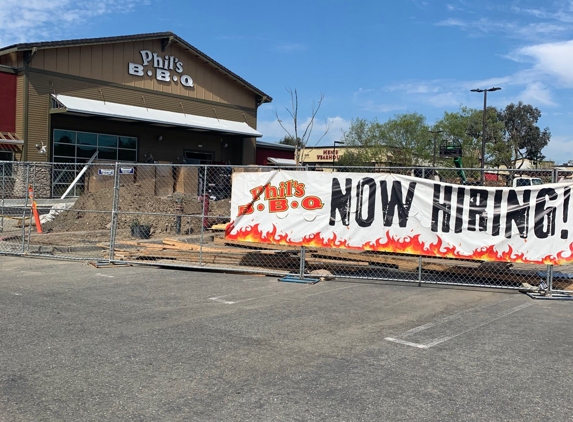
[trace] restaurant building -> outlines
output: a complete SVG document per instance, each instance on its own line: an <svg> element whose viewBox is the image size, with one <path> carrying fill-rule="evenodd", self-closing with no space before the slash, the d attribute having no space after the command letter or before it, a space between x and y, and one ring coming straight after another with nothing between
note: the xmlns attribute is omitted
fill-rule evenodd
<svg viewBox="0 0 573 422"><path fill-rule="evenodd" d="M272 100L268 95L171 32L125 36L18 44L0 48L0 160L64 163L85 163L93 157L99 161L184 163L193 164L254 164L256 160L256 139L262 135L257 130L257 111L259 106Z"/></svg>

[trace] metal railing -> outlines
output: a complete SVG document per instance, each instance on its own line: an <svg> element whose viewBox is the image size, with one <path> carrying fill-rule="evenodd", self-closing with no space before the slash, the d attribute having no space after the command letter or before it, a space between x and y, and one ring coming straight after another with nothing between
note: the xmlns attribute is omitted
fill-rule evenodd
<svg viewBox="0 0 573 422"><path fill-rule="evenodd" d="M225 239L225 226L230 221L232 176L236 172L266 172L276 168L270 167L242 166L101 163L90 164L70 191L74 196L61 197L84 168L85 164L53 163L0 163L0 254L4 254L94 261L100 263L122 263L256 273L281 276L290 274L320 278L338 277L375 280L407 281L416 283L440 284L565 292L573 285L573 266L540 265L439 258L391 253L273 245L262 243L232 241ZM547 183L570 177L573 173L554 170L507 170L495 172L486 170L483 178L486 186L513 186L519 183ZM463 182L459 168L393 168L375 167L359 168L323 167L313 171L393 173L456 183ZM482 180L481 169L462 169L466 184L477 184ZM42 233L37 228L31 204L35 202Z"/></svg>

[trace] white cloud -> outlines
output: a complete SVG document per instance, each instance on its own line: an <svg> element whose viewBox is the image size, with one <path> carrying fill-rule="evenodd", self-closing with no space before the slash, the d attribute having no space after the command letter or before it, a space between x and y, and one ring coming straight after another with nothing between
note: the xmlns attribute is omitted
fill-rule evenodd
<svg viewBox="0 0 573 422"><path fill-rule="evenodd" d="M566 162L571 159L573 159L573 154L572 150L573 144L573 137L569 136L556 136L552 135L551 140L546 148L544 148L543 153L547 158L548 160L552 160L559 164Z"/></svg>
<svg viewBox="0 0 573 422"><path fill-rule="evenodd" d="M440 87L434 84L434 82L419 82L415 83L407 83L391 85L384 88L388 91L404 91L408 94L421 94L436 93L440 91Z"/></svg>
<svg viewBox="0 0 573 422"><path fill-rule="evenodd" d="M557 104L553 101L551 93L547 87L543 83L537 82L527 85L527 86L524 92L520 95L519 99L525 103L536 104L541 104L551 106L556 106Z"/></svg>
<svg viewBox="0 0 573 422"><path fill-rule="evenodd" d="M386 113L394 111L405 110L407 106L397 103L387 103L385 100L388 95L384 95L384 91L395 91L408 89L411 84L401 84L399 85L389 86L382 89L365 89L361 88L353 94L353 101L360 110L372 113Z"/></svg>
<svg viewBox="0 0 573 422"><path fill-rule="evenodd" d="M475 20L467 20L456 18L452 18L441 21L435 24L436 26L451 27L456 27L467 32L472 36L484 36L492 34L501 34L509 37L521 39L538 40L542 37L556 37L567 33L570 29L570 25L544 22L536 23L529 23L518 21L497 21L485 17Z"/></svg>
<svg viewBox="0 0 573 422"><path fill-rule="evenodd" d="M84 23L94 17L115 13L126 13L132 11L139 5L149 4L150 0L108 0L90 1L84 0L80 1L68 0L0 0L0 21L2 25L0 36L0 46L6 46L15 43L37 41L65 36L68 31L73 32L77 30L77 25Z"/></svg>
<svg viewBox="0 0 573 422"><path fill-rule="evenodd" d="M378 103L373 100L367 100L362 102L360 106L361 110L373 113L388 113L388 112L404 110L408 107L404 106L406 105L394 104Z"/></svg>
<svg viewBox="0 0 573 422"><path fill-rule="evenodd" d="M522 85L528 82L531 82L531 78L524 74L518 73L510 76L500 77L496 77L480 80L471 81L467 82L464 82L460 85L463 85L462 89L466 91L479 88L483 89L500 86L505 86L513 84Z"/></svg>
<svg viewBox="0 0 573 422"><path fill-rule="evenodd" d="M522 56L532 58L535 63L535 69L540 72L556 77L564 85L568 87L573 87L573 72L570 70L573 69L573 40L564 42L540 44L524 47L516 51L514 55L518 59Z"/></svg>
<svg viewBox="0 0 573 422"><path fill-rule="evenodd" d="M460 93L448 92L427 96L427 103L437 108L451 108L459 106L461 103L460 97Z"/></svg>
<svg viewBox="0 0 573 422"><path fill-rule="evenodd" d="M508 33L513 31L517 26L516 24L509 22L501 22L492 20L488 18L483 17L473 21L453 18L446 19L436 23L435 26L456 27L462 29L475 36L482 36L490 33L501 32Z"/></svg>

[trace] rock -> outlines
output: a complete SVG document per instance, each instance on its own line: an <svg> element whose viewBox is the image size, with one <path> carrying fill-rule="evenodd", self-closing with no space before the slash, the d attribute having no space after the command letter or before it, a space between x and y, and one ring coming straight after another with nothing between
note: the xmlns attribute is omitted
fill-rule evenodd
<svg viewBox="0 0 573 422"><path fill-rule="evenodd" d="M319 270L314 270L310 272L310 276L317 278L320 278L321 281L328 280L332 280L336 278L330 271L323 269L317 269Z"/></svg>

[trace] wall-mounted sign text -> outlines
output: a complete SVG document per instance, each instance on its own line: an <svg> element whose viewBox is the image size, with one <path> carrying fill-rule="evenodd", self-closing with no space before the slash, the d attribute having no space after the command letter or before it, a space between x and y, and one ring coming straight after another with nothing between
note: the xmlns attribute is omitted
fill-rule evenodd
<svg viewBox="0 0 573 422"><path fill-rule="evenodd" d="M193 79L188 75L183 75L183 64L177 57L168 55L162 56L147 50L141 50L142 64L132 63L130 61L128 68L128 74L142 77L146 75L150 77L154 76L156 80L166 82L174 81L175 82L179 81L184 86L189 87L193 87ZM155 72L151 69L145 69L150 66L154 68Z"/></svg>
<svg viewBox="0 0 573 422"><path fill-rule="evenodd" d="M119 169L119 173L122 174L134 174L134 168L132 167L120 167Z"/></svg>

